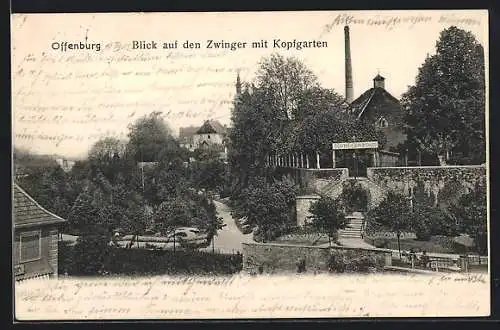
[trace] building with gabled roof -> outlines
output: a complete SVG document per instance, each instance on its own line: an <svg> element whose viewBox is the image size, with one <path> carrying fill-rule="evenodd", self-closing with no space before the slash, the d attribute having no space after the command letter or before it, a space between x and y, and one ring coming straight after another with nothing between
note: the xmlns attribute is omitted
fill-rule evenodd
<svg viewBox="0 0 500 330"><path fill-rule="evenodd" d="M179 139L181 146L182 146L192 151L200 147L212 145L213 146L220 146L223 150L224 140L227 133L227 127L223 125L217 120L206 120L201 126L197 127L193 126L185 127L181 127L179 131Z"/></svg>
<svg viewBox="0 0 500 330"><path fill-rule="evenodd" d="M13 269L15 280L21 280L38 277L49 276L57 276L58 272L58 248L59 226L67 221L44 208L39 204L25 191L18 185L14 182L13 189L13 207L12 211L14 235L13 244Z"/></svg>
<svg viewBox="0 0 500 330"><path fill-rule="evenodd" d="M193 145L194 149L211 146L212 147L224 147L224 140L227 130L222 124L217 121L213 120L206 120L202 125L196 132L193 138Z"/></svg>
<svg viewBox="0 0 500 330"><path fill-rule="evenodd" d="M208 134L213 134L217 133L216 129L214 128L212 123L208 120L203 123L203 124L196 132L197 135Z"/></svg>
<svg viewBox="0 0 500 330"><path fill-rule="evenodd" d="M404 111L398 99L391 95L385 88L385 78L378 73L373 80L373 87L366 91L350 103L348 108L348 112L351 118L355 120L363 120L374 124L376 128L384 132L387 139L386 149L396 148L401 143L406 142L406 136L404 130Z"/></svg>
<svg viewBox="0 0 500 330"><path fill-rule="evenodd" d="M385 78L378 73L373 79L373 87L363 93L355 99L353 99L353 81L351 57L350 44L350 35L349 26L344 26L345 52L345 99L344 106L340 108L345 110L345 114L348 120L362 120L375 125L376 128L384 132L387 140L385 147L387 150L396 149L398 145L406 141L406 135L404 131L404 111L398 99L391 95L385 88Z"/></svg>

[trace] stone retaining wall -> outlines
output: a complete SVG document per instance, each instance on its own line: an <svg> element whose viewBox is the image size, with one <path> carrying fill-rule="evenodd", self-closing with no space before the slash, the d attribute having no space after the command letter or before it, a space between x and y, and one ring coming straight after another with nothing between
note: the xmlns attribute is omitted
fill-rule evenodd
<svg viewBox="0 0 500 330"><path fill-rule="evenodd" d="M324 272L328 272L328 262L331 255L338 257L344 257L348 259L354 259L362 257L370 257L379 267L390 266L392 263L392 251L384 249L353 248L341 246L327 247L293 245L270 243L243 243L243 270L252 273L256 273L260 265L266 273L296 272L298 258L305 258L307 272L311 272L315 271Z"/></svg>
<svg viewBox="0 0 500 330"><path fill-rule="evenodd" d="M463 194L473 190L478 182L486 180L486 167L482 165L475 166L433 166L411 167L389 167L367 168L367 178L381 187L398 192L406 196L410 195L427 197L432 199L435 204L442 203L448 204L456 200Z"/></svg>
<svg viewBox="0 0 500 330"><path fill-rule="evenodd" d="M349 174L347 168L314 169L296 168L276 168L276 174L279 176L289 176L295 183L299 185L303 194L312 194L321 191L324 186L334 184L342 181L348 178Z"/></svg>

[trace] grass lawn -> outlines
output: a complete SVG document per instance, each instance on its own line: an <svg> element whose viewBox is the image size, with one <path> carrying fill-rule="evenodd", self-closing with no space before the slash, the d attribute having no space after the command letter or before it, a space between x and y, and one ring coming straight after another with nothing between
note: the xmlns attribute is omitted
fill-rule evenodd
<svg viewBox="0 0 500 330"><path fill-rule="evenodd" d="M465 250L463 246L452 242L452 238L434 236L428 241L423 241L412 238L405 238L400 240L401 250L408 251L412 248L417 251L422 251L424 250L430 253L442 253L461 254L465 252ZM398 246L397 238L375 238L373 244L375 246L381 248L387 248L397 250Z"/></svg>
<svg viewBox="0 0 500 330"><path fill-rule="evenodd" d="M401 250L408 250L413 249L418 251L422 251L424 250L428 252L443 253L455 253L454 249L444 247L437 242L427 241L419 241L415 239L404 239L400 241L401 246ZM389 240L390 244L397 248L398 244L396 238Z"/></svg>

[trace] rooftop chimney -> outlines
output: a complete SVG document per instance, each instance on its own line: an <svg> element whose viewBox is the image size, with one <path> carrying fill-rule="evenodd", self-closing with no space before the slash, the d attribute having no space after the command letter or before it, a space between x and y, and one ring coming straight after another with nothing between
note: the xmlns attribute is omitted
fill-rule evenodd
<svg viewBox="0 0 500 330"><path fill-rule="evenodd" d="M353 87L352 70L351 57L350 48L350 44L349 27L345 26L344 28L345 42L345 94L346 102L351 103L353 100Z"/></svg>

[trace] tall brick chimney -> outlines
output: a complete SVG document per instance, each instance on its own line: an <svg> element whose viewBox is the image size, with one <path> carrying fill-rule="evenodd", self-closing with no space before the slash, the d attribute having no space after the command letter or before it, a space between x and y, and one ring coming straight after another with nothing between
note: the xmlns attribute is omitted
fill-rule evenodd
<svg viewBox="0 0 500 330"><path fill-rule="evenodd" d="M351 103L353 100L353 89L352 66L351 61L350 44L349 27L345 25L344 29L345 41L345 94L346 102Z"/></svg>

